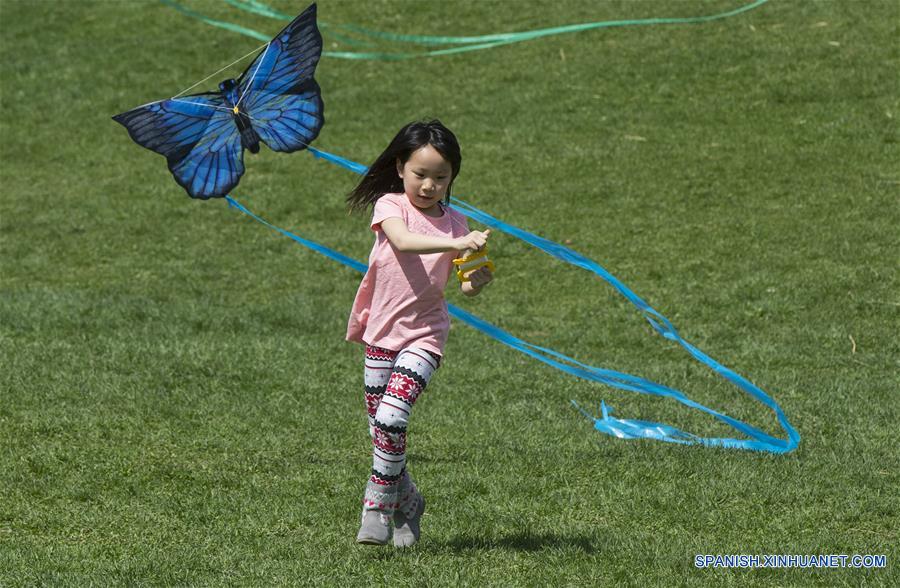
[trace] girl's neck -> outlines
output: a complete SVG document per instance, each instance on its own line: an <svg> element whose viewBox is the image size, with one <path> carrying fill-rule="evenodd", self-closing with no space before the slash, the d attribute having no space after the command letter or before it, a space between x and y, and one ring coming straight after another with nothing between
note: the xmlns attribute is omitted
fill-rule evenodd
<svg viewBox="0 0 900 588"><path fill-rule="evenodd" d="M433 218L437 218L442 217L445 213L442 202L437 202L433 207L427 210L419 209L420 212L425 215Z"/></svg>

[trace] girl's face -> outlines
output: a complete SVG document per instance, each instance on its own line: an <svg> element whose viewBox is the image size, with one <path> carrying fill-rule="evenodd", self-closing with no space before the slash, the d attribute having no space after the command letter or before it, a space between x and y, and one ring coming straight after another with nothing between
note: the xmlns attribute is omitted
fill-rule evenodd
<svg viewBox="0 0 900 588"><path fill-rule="evenodd" d="M438 202L444 198L452 179L452 166L432 145L426 145L413 152L408 160L404 164L397 160L397 170L399 175L403 180L405 194L413 205L422 210L428 212L436 210Z"/></svg>

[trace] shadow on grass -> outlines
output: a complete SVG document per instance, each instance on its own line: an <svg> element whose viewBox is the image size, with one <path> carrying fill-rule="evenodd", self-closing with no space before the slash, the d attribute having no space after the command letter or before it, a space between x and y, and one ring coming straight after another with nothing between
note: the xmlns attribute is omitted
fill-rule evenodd
<svg viewBox="0 0 900 588"><path fill-rule="evenodd" d="M540 551L546 549L554 549L575 550L587 553L594 553L598 551L594 538L586 535L565 536L552 533L534 533L523 532L502 535L498 537L479 535L471 535L463 534L446 541L429 540L429 545L439 549L444 548L452 551L461 552L475 550L486 550L503 549L511 551Z"/></svg>

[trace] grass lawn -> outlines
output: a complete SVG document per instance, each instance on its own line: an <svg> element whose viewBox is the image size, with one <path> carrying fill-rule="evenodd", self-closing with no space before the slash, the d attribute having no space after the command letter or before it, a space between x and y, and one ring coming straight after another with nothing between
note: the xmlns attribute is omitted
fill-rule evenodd
<svg viewBox="0 0 900 588"><path fill-rule="evenodd" d="M457 133L464 153L455 192L489 213L596 259L674 323L686 339L771 393L803 437L798 450L782 456L606 437L571 406L571 399L594 409L603 398L619 417L660 421L703 436L733 436L734 430L674 402L589 384L548 368L457 323L452 329L443 366L417 404L410 425L408 464L428 501L421 543L407 550L355 545L362 492L372 464L362 392L362 348L343 339L360 276L243 217L220 201L193 201L173 182L162 158L134 145L111 115L180 91L259 45L259 41L210 26L154 1L0 0L0 261L0 585L321 585L325 586L894 585L898 583L900 367L900 7L895 0L773 1L739 16L701 25L620 27L550 37L475 52L402 61L356 61L324 56L318 70L328 121L315 146L370 164L404 122L436 116ZM607 285L502 233L490 238L498 279L479 298L465 299L451 284L447 299L521 337L597 365L639 375L682 390L693 399L783 438L773 413L713 376L660 336ZM492 2L321 1L319 20L400 33L472 36L596 21L713 14L737 8L744 0ZM342 200L358 177L302 153L284 155L265 150L251 157L235 196L273 223L364 261L373 243L365 215L348 216ZM696 569L696 554L885 554L883 569ZM222 2L196 1L188 7L272 35L284 24ZM360 49L325 33L327 51ZM283 13L298 14L306 4L271 0Z"/></svg>

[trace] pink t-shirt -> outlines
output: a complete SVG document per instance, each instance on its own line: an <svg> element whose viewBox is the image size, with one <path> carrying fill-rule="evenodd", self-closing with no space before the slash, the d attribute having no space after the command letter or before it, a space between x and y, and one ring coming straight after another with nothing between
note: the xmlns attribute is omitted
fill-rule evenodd
<svg viewBox="0 0 900 588"><path fill-rule="evenodd" d="M465 217L460 213L441 204L443 215L439 217L429 217L411 203L404 193L384 195L376 201L371 226L376 233L376 241L370 254L368 269L360 285L350 315L346 339L396 351L413 345L441 355L449 333L450 323L444 291L453 269L452 261L459 253L454 251L429 254L407 253L396 250L381 229L380 223L387 218L397 217L402 219L410 232L432 236L455 238L465 236L469 231Z"/></svg>

